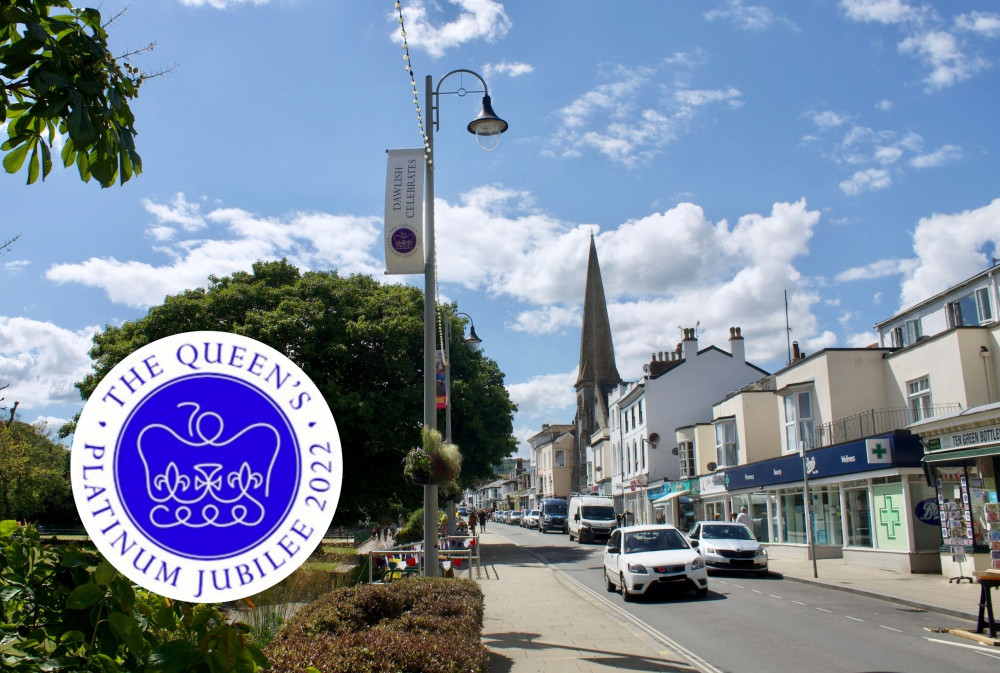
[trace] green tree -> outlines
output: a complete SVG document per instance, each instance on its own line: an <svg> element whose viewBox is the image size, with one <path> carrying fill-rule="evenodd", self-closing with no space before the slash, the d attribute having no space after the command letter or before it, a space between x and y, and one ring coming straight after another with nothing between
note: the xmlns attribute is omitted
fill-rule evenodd
<svg viewBox="0 0 1000 673"><path fill-rule="evenodd" d="M118 59L109 52L105 27L98 10L73 8L69 0L0 0L0 124L7 122L8 139L0 145L5 171L16 174L27 162L27 184L33 184L41 174L43 181L52 169L52 146L57 137L63 140L61 157L66 168L75 164L84 182L93 177L105 188L120 180L122 185L142 169L141 160L135 148L136 131L129 101L136 97L145 76L125 58Z"/></svg>
<svg viewBox="0 0 1000 673"><path fill-rule="evenodd" d="M227 331L254 338L289 356L322 390L337 422L344 456L344 481L337 516L338 523L350 524L368 516L376 520L393 504L418 505L422 491L403 478L403 456L421 442L423 337L423 293L415 287L380 284L367 275L340 276L335 272L310 272L303 274L285 261L254 263L252 273L240 272L224 278L212 277L208 288L191 290L167 298L163 304L152 308L145 317L97 333L91 353L95 370L76 386L87 399L104 375L133 350L170 334L199 330ZM509 398L496 362L479 354L470 354L460 342L461 326L457 321L452 331L454 439L463 453L463 482L493 475L490 467L517 450L512 431L514 406Z"/></svg>
<svg viewBox="0 0 1000 673"><path fill-rule="evenodd" d="M69 471L69 451L64 447L54 443L36 427L20 422L0 423L0 519L14 519L35 523L57 523L65 525L79 523L67 475Z"/></svg>

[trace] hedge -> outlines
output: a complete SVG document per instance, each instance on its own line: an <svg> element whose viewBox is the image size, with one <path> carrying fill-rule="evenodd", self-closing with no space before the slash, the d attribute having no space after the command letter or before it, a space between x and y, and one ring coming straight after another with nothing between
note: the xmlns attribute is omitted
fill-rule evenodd
<svg viewBox="0 0 1000 673"><path fill-rule="evenodd" d="M465 579L425 578L417 577L386 584L363 585L330 592L302 609L284 625L265 651L275 673L301 673L310 666L323 673L488 673L488 653L481 640L483 613L483 594L476 582Z"/></svg>

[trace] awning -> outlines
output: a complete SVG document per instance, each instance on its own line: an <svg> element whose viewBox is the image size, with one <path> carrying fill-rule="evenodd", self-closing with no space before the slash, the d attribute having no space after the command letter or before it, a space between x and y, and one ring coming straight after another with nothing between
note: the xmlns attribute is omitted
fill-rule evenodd
<svg viewBox="0 0 1000 673"><path fill-rule="evenodd" d="M996 455L1000 455L1000 446L992 445L994 446L972 448L968 449L947 451L925 455L922 460L925 463L933 463L957 460L971 459Z"/></svg>
<svg viewBox="0 0 1000 673"><path fill-rule="evenodd" d="M683 495L690 493L690 490L682 490L680 491L672 492L665 495L651 502L652 505L664 505L673 500Z"/></svg>

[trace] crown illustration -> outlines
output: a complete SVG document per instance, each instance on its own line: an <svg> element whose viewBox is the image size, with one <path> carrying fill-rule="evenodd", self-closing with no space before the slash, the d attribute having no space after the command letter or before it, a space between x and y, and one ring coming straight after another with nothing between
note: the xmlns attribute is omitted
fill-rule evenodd
<svg viewBox="0 0 1000 673"><path fill-rule="evenodd" d="M192 528L246 526L256 526L266 517L265 504L270 492L271 474L280 450L279 432L271 424L255 423L227 436L222 416L214 412L201 412L198 403L184 402L177 407L193 406L185 437L166 425L155 423L143 427L137 437L137 449L145 470L146 492L153 505L148 514L150 523L157 528L187 527Z"/></svg>

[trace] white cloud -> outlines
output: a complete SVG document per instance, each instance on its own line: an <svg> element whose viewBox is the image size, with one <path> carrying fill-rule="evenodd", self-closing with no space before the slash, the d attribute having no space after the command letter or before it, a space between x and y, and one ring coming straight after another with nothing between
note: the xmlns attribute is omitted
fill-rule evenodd
<svg viewBox="0 0 1000 673"><path fill-rule="evenodd" d="M850 116L829 110L824 110L820 111L813 111L807 114L821 131L842 126L850 121Z"/></svg>
<svg viewBox="0 0 1000 673"><path fill-rule="evenodd" d="M373 255L381 235L378 218L300 212L281 218L263 218L239 209L217 209L204 216L203 222L224 226L226 230L213 237L183 239L156 249L169 257L163 265L94 257L82 262L54 265L46 271L46 278L58 283L74 282L104 290L111 301L135 307L146 307L162 302L165 296L190 288L206 286L208 275L224 276L240 270L249 270L254 261L286 258L301 269L336 269L343 273L381 274L385 265ZM152 208L156 212L167 212L170 208Z"/></svg>
<svg viewBox="0 0 1000 673"><path fill-rule="evenodd" d="M576 401L574 386L577 375L576 369L569 372L537 376L524 383L508 384L507 388L512 401L518 405L518 416L521 421L533 421L556 423L565 423L567 414L572 419ZM538 433L537 429L528 436Z"/></svg>
<svg viewBox="0 0 1000 673"><path fill-rule="evenodd" d="M169 240L175 233L175 229L172 225L178 225L184 232L193 232L207 227L206 222L199 212L200 208L198 204L188 202L183 193L177 192L170 204L159 203L147 198L142 199L143 208L155 217L156 224L147 229L147 234L156 240Z"/></svg>
<svg viewBox="0 0 1000 673"><path fill-rule="evenodd" d="M889 112L893 107L893 102L887 99L883 99L878 102L875 106L876 109L883 112Z"/></svg>
<svg viewBox="0 0 1000 673"><path fill-rule="evenodd" d="M541 335L559 333L566 327L578 327L581 323L581 312L577 307L554 306L547 306L540 309L527 311L519 313L515 322L507 326L515 331Z"/></svg>
<svg viewBox="0 0 1000 673"><path fill-rule="evenodd" d="M774 23L774 14L765 6L744 6L741 0L728 0L726 9L717 9L708 11L704 15L706 20L713 21L717 19L730 21L743 30L756 31L764 31Z"/></svg>
<svg viewBox="0 0 1000 673"><path fill-rule="evenodd" d="M7 272L12 275L21 273L25 269L32 263L28 260L12 260L12 261L4 263L4 267Z"/></svg>
<svg viewBox="0 0 1000 673"><path fill-rule="evenodd" d="M411 0L403 4L402 11L407 42L411 48L424 48L430 56L437 58L444 55L447 50L479 39L494 42L505 36L512 24L506 14L502 4L493 0L448 0L449 4L457 6L461 10L456 18L439 25L434 25L429 15L427 3L422 0ZM436 3L431 3L431 8L439 13L444 9ZM391 36L394 41L398 41L399 35L398 29ZM394 13L393 20L398 17Z"/></svg>
<svg viewBox="0 0 1000 673"><path fill-rule="evenodd" d="M834 279L839 282L845 282L861 280L869 280L910 273L918 266L918 261L914 259L883 259L865 266L850 268L838 274Z"/></svg>
<svg viewBox="0 0 1000 673"><path fill-rule="evenodd" d="M862 193L886 188L890 186L892 181L887 170L872 168L858 171L850 178L840 183L840 189L846 194L850 196L854 196Z"/></svg>
<svg viewBox="0 0 1000 673"><path fill-rule="evenodd" d="M962 157L962 151L960 147L948 144L931 153L918 156L910 160L909 164L915 168L925 168L938 167L947 163L958 160Z"/></svg>
<svg viewBox="0 0 1000 673"><path fill-rule="evenodd" d="M989 267L991 258L997 255L997 249L1000 244L1000 198L983 207L954 214L936 214L920 219L914 234L914 250L920 263L905 276L901 289L900 308L908 307L933 295L963 280L976 271Z"/></svg>
<svg viewBox="0 0 1000 673"><path fill-rule="evenodd" d="M52 324L19 317L0 316L0 382L10 385L2 393L8 403L19 402L19 409L27 410L53 404L81 404L80 396L73 384L83 378L90 370L91 363L88 353L92 345L92 337L100 328L94 326L75 331L65 329Z"/></svg>
<svg viewBox="0 0 1000 673"><path fill-rule="evenodd" d="M955 20L955 24L957 28L978 34L984 37L993 38L1000 36L1000 15L994 13L974 12L970 12L972 13L959 15Z"/></svg>
<svg viewBox="0 0 1000 673"><path fill-rule="evenodd" d="M978 72L989 67L989 61L981 57L970 56L964 53L955 36L950 33L942 31L931 31L906 38L899 45L900 52L917 57L930 69L930 73L923 79L928 91L938 90L968 79Z"/></svg>
<svg viewBox="0 0 1000 673"><path fill-rule="evenodd" d="M517 77L523 75L532 73L535 69L532 65L521 62L503 62L494 64L485 64L483 74L486 79L491 79L493 75L505 75L511 77Z"/></svg>
<svg viewBox="0 0 1000 673"><path fill-rule="evenodd" d="M846 340L848 346L852 348L865 348L878 343L878 336L876 332L872 331L849 334Z"/></svg>
<svg viewBox="0 0 1000 673"><path fill-rule="evenodd" d="M255 5L260 5L267 4L270 0L180 0L181 4L186 6L197 7L205 6L220 9L248 4Z"/></svg>
<svg viewBox="0 0 1000 673"><path fill-rule="evenodd" d="M587 150L594 150L616 162L630 167L646 161L660 154L667 145L678 137L702 108L714 104L724 104L733 109L743 106L742 93L734 87L709 90L696 89L683 85L666 83L660 69L648 67L628 68L620 65L612 70L610 81L595 87L555 113L561 122L546 152L564 157L579 157ZM663 62L666 68L691 67L691 60L676 58ZM686 79L673 72L675 80Z"/></svg>
<svg viewBox="0 0 1000 673"><path fill-rule="evenodd" d="M902 0L841 0L840 4L850 19L861 22L872 22L886 24L896 24L918 19L919 11Z"/></svg>

